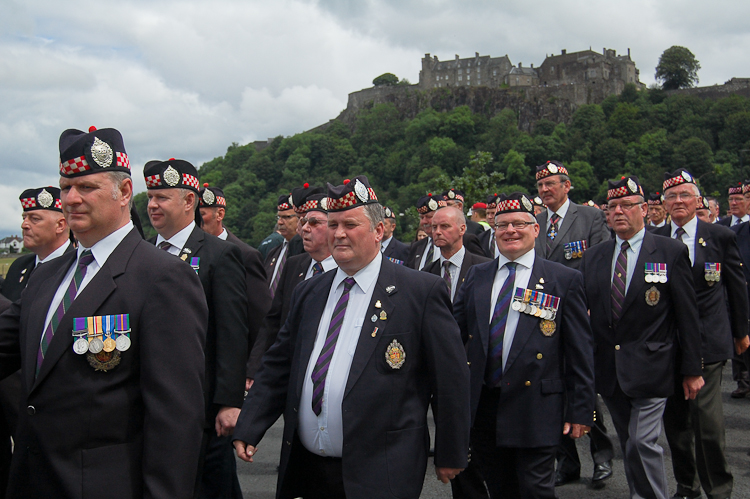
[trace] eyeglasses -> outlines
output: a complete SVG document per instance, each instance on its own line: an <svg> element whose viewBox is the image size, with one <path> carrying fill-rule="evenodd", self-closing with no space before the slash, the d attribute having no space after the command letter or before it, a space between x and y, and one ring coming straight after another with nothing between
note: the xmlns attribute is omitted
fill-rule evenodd
<svg viewBox="0 0 750 499"><path fill-rule="evenodd" d="M315 228L319 225L327 224L327 220L323 220L323 219L303 217L299 221L300 225L303 227L307 224L309 224L311 228Z"/></svg>
<svg viewBox="0 0 750 499"><path fill-rule="evenodd" d="M282 219L287 220L289 220L293 218L297 218L297 215L277 215L276 218L277 222L278 221Z"/></svg>
<svg viewBox="0 0 750 499"><path fill-rule="evenodd" d="M538 182L537 184L537 188L540 189L548 188L552 188L556 185L561 184L564 182L556 181L546 181L544 182Z"/></svg>
<svg viewBox="0 0 750 499"><path fill-rule="evenodd" d="M671 193L665 196L665 200L671 202L675 201L678 197L682 201L687 201L691 199L696 197L695 193L684 192L680 193Z"/></svg>
<svg viewBox="0 0 750 499"><path fill-rule="evenodd" d="M628 211L632 209L636 206L640 206L644 203L630 203L622 202L624 203L616 204L609 204L608 209L609 211L613 211L617 209L617 207L620 207L622 211Z"/></svg>
<svg viewBox="0 0 750 499"><path fill-rule="evenodd" d="M521 230L530 225L535 225L537 222L523 221L515 221L510 223L506 222L503 222L495 224L496 231L503 232L507 231L511 224L515 230Z"/></svg>

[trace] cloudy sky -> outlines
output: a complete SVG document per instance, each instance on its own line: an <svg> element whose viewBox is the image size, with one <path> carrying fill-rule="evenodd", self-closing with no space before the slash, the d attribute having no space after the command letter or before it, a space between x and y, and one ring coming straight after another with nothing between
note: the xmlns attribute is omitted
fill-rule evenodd
<svg viewBox="0 0 750 499"><path fill-rule="evenodd" d="M443 60L479 54L497 56L507 54L513 63L541 65L546 54L608 47L625 54L629 48L645 84L653 84L654 69L663 50L673 45L687 46L701 63L700 85L720 84L734 76L750 76L750 33L745 26L750 14L750 1L657 0L585 1L519 0L224 0L202 1L0 0L0 236L18 233L21 213L18 197L23 188L57 184L58 137L65 128L114 127L123 133L138 191L143 190L142 166L148 159L178 157L198 165L226 152L227 145L298 133L328 121L346 107L347 93L370 86L373 78L387 71L417 83L422 56L429 52Z"/></svg>

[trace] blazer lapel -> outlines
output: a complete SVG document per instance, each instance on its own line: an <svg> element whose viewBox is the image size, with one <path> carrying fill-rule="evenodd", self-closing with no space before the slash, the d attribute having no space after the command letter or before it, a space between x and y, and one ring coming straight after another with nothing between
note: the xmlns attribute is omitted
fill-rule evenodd
<svg viewBox="0 0 750 499"><path fill-rule="evenodd" d="M503 372L507 371L511 366L530 338L536 331L540 318L521 312L516 328L510 351ZM536 258L532 269L532 273L529 279L527 289L539 282L539 279L544 277L544 260ZM546 280L543 285L545 292L550 292L556 287L554 281Z"/></svg>
<svg viewBox="0 0 750 499"><path fill-rule="evenodd" d="M330 293L330 289L336 272L331 272L323 275L322 279L325 284L321 285L319 292L311 293L310 300L305 307L305 311L310 311L309 318L306 313L304 317L304 322L298 325L300 329L297 337L300 347L296 393L299 397L301 393L309 361L317 335L318 328Z"/></svg>
<svg viewBox="0 0 750 499"><path fill-rule="evenodd" d="M655 243L652 235L646 230L633 274L625 298L623 305L623 317L628 308L635 300L636 296L642 294L642 285L645 281L645 262L649 261L653 262L651 255L656 251Z"/></svg>
<svg viewBox="0 0 750 499"><path fill-rule="evenodd" d="M180 259L184 261L198 253L202 245L205 238L205 233L203 230L196 226L192 231L185 244L178 255Z"/></svg>
<svg viewBox="0 0 750 499"><path fill-rule="evenodd" d="M374 314L379 316L383 312L389 317L394 317L393 311L396 307L397 294L399 290L399 284L396 280L393 268L395 264L385 259L381 263L381 269L360 331L360 335L349 372L344 394L344 399L356 383L363 372L376 347L379 342L379 338L387 329L390 319L382 320L378 319L374 324L368 319ZM379 300L381 308L374 306ZM390 294L386 289L391 289Z"/></svg>
<svg viewBox="0 0 750 499"><path fill-rule="evenodd" d="M567 213L563 219L557 234L555 238L552 242L550 246L550 252L554 251L566 235L570 228L575 222L577 218L577 213L578 209L576 205L571 201L569 205ZM545 235L546 238L546 232Z"/></svg>
<svg viewBox="0 0 750 499"><path fill-rule="evenodd" d="M491 267L492 271L480 274L476 273L474 298L476 303L475 307L477 315L476 319L485 356L488 354L489 338L489 326L491 310L492 290L496 273L497 273L499 260L495 259Z"/></svg>

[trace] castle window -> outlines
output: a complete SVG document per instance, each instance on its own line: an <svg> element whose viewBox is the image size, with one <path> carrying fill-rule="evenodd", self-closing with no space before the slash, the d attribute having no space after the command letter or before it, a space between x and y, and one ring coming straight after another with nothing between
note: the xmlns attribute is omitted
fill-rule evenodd
<svg viewBox="0 0 750 499"><path fill-rule="evenodd" d="M493 76L497 76L497 70L493 70Z"/></svg>
<svg viewBox="0 0 750 499"><path fill-rule="evenodd" d="M462 81L462 77L460 74L458 77L458 81Z"/></svg>
<svg viewBox="0 0 750 499"><path fill-rule="evenodd" d="M551 74L554 74L554 66L551 66L550 71Z"/></svg>
<svg viewBox="0 0 750 499"><path fill-rule="evenodd" d="M481 65L481 61L479 61L478 60L477 65Z"/></svg>
<svg viewBox="0 0 750 499"><path fill-rule="evenodd" d="M472 75L467 75L467 81L470 80L471 76Z"/></svg>
<svg viewBox="0 0 750 499"><path fill-rule="evenodd" d="M462 74L462 69L458 69L458 73L461 74Z"/></svg>

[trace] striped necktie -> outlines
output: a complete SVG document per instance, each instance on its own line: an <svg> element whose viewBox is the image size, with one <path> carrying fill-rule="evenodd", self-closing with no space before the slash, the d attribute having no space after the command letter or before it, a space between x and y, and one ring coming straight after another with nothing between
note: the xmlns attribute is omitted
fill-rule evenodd
<svg viewBox="0 0 750 499"><path fill-rule="evenodd" d="M312 270L312 275L314 276L323 273L323 267L321 263L317 262L313 265Z"/></svg>
<svg viewBox="0 0 750 499"><path fill-rule="evenodd" d="M78 260L75 272L66 292L57 309L53 315L41 339L37 357L36 374L38 374L49 346L60 322L75 299L81 283L86 273L88 265L94 261L94 257L91 250L85 250L81 254Z"/></svg>
<svg viewBox="0 0 750 499"><path fill-rule="evenodd" d="M686 233L686 232L683 227L678 227L675 232L675 234L674 238L684 243L683 238L683 237Z"/></svg>
<svg viewBox="0 0 750 499"><path fill-rule="evenodd" d="M547 256L549 256L551 252L551 245L557 235L559 229L557 224L561 218L554 212L549 221L549 227L547 233L548 238L546 244L547 252Z"/></svg>
<svg viewBox="0 0 750 499"><path fill-rule="evenodd" d="M443 278L448 288L449 292L450 293L452 289L452 281L451 277L450 268L451 263L449 260L445 260L442 264L443 270Z"/></svg>
<svg viewBox="0 0 750 499"><path fill-rule="evenodd" d="M500 290L490 323L489 351L490 357L488 364L486 382L490 387L494 387L498 385L502 378L503 370L503 345L509 307L515 282L516 268L517 262L509 262L505 264L509 271L508 276Z"/></svg>
<svg viewBox="0 0 750 499"><path fill-rule="evenodd" d="M158 246L158 248L165 251L169 251L169 250L172 246L172 244L167 241L162 241Z"/></svg>
<svg viewBox="0 0 750 499"><path fill-rule="evenodd" d="M627 273L627 251L630 246L628 242L624 241L621 246L621 249L616 261L615 270L612 281L611 296L612 315L615 323L619 322L622 315L622 309L625 296Z"/></svg>
<svg viewBox="0 0 750 499"><path fill-rule="evenodd" d="M322 408L322 404L326 377L342 326L348 303L350 291L356 281L352 277L348 277L343 281L344 285L344 290L334 309L325 341L312 372L311 378L313 383L312 405L312 409L316 416L320 415Z"/></svg>

